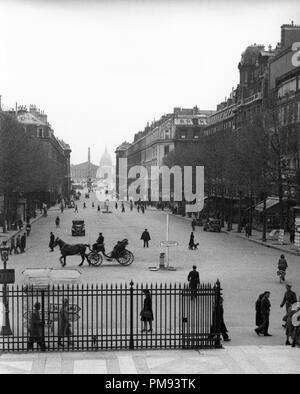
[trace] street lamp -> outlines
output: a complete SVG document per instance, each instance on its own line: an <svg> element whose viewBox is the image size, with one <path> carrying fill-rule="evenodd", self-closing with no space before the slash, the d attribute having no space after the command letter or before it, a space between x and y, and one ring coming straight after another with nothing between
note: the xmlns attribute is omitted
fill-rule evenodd
<svg viewBox="0 0 300 394"><path fill-rule="evenodd" d="M9 313L9 307L7 295L7 285L5 282L3 285L3 303L5 307L5 319L4 324L1 329L0 335L3 336L9 336L13 335L13 333L10 326ZM8 270L7 269L7 262L9 258L9 255L10 247L6 246L6 242L5 241L1 247L0 245L1 260L3 261L4 267L4 271Z"/></svg>

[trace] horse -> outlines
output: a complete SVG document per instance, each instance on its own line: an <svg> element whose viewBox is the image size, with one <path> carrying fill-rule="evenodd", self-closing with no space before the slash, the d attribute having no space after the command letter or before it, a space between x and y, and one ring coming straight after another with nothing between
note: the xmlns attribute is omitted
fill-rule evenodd
<svg viewBox="0 0 300 394"><path fill-rule="evenodd" d="M66 266L66 257L68 256L79 255L83 258L79 266L82 266L86 258L90 266L90 262L87 254L86 253L86 249L91 247L87 244L79 244L71 245L67 244L62 240L59 237L55 239L53 247L59 246L60 248L61 256L59 260L63 268L64 267Z"/></svg>

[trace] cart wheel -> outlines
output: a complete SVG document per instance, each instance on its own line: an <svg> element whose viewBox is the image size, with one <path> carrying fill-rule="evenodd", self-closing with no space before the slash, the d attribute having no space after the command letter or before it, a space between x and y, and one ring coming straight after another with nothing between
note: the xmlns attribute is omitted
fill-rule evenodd
<svg viewBox="0 0 300 394"><path fill-rule="evenodd" d="M134 260L134 256L132 252L126 250L121 257L118 257L117 260L120 264L124 266L128 266L132 264Z"/></svg>
<svg viewBox="0 0 300 394"><path fill-rule="evenodd" d="M103 260L103 259L102 255L95 252L91 252L89 256L89 261L91 265L96 266L100 266L102 264Z"/></svg>

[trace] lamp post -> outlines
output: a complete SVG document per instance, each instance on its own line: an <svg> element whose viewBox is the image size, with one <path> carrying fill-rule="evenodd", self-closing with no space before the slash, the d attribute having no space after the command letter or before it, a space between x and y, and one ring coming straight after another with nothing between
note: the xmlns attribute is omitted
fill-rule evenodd
<svg viewBox="0 0 300 394"><path fill-rule="evenodd" d="M5 282L3 285L3 303L5 307L5 317L4 324L1 329L0 335L3 336L9 336L13 335L13 333L10 326L9 313L9 307L7 295L7 285ZM3 262L4 267L4 271L8 270L7 269L7 262L9 258L9 255L10 247L6 246L6 242L4 242L2 246L0 246L1 259Z"/></svg>

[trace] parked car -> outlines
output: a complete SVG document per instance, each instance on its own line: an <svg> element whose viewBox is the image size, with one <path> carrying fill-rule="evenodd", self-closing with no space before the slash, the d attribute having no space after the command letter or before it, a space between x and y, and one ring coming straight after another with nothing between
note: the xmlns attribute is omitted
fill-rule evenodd
<svg viewBox="0 0 300 394"><path fill-rule="evenodd" d="M68 203L67 207L68 205L68 209L69 208L72 209L70 208L75 208L75 204L73 200L72 200Z"/></svg>
<svg viewBox="0 0 300 394"><path fill-rule="evenodd" d="M72 223L72 236L85 236L85 224L84 220L73 220Z"/></svg>
<svg viewBox="0 0 300 394"><path fill-rule="evenodd" d="M221 223L219 219L209 218L205 223L203 227L203 229L204 231L219 232L221 231Z"/></svg>
<svg viewBox="0 0 300 394"><path fill-rule="evenodd" d="M86 193L85 196L86 199L90 198L90 197L89 193Z"/></svg>

